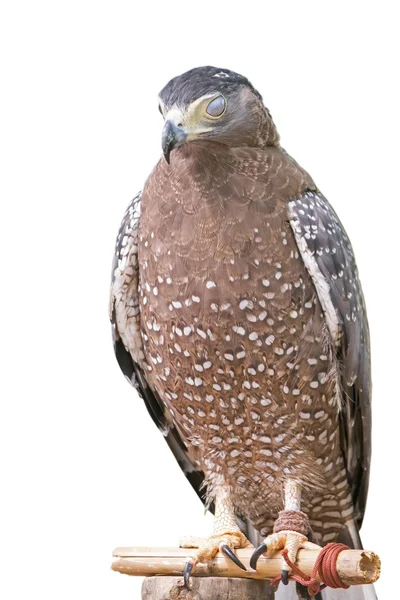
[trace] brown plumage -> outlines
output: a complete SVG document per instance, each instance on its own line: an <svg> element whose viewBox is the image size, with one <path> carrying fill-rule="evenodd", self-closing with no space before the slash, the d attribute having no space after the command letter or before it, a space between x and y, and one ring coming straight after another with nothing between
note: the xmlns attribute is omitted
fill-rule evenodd
<svg viewBox="0 0 400 600"><path fill-rule="evenodd" d="M156 422L161 426L184 471L207 504L214 501L219 488L227 488L236 512L266 535L283 506L284 483L290 480L302 485L302 510L308 514L316 540L323 545L347 531L346 539L358 544L357 529L364 511L369 467L370 403L368 324L351 246L337 217L308 174L281 148L276 128L259 95L247 80L229 71L209 67L190 72L170 82L160 95L164 114L189 114L187 138L171 152L170 165L162 158L146 182L142 195L127 212L118 238L112 295L112 309L117 355L125 373L136 382ZM222 94L227 104L224 126L194 135L202 122L187 109L200 98L212 99L212 93ZM140 216L132 214L140 199Z"/></svg>

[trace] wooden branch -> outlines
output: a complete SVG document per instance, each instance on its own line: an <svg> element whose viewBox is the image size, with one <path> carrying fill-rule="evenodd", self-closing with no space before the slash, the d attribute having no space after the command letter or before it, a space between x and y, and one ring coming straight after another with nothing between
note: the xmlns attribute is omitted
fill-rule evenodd
<svg viewBox="0 0 400 600"><path fill-rule="evenodd" d="M178 548L128 547L116 548L113 555L116 559L112 564L112 570L129 575L144 576L164 575L175 576L182 576L185 562L190 553L190 549ZM281 571L281 558L280 553L276 553L270 558L261 557L257 564L257 571L253 571L248 564L254 548L245 548L236 551L239 558L249 570L244 572L222 554L218 553L208 564L198 564L191 574L195 577L234 577L256 579L271 579L279 575ZM357 585L374 583L380 576L380 558L372 552L364 550L344 550L339 554L337 562L337 572L342 582L347 585ZM319 552L318 550L299 550L297 565L306 575L310 575Z"/></svg>

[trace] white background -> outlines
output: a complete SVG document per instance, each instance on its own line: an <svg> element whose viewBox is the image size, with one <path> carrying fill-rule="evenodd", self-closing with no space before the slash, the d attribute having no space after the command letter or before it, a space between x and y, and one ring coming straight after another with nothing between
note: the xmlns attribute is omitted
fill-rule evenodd
<svg viewBox="0 0 400 600"><path fill-rule="evenodd" d="M138 600L141 581L110 572L111 550L118 545L175 545L180 534L206 533L212 525L138 398L122 377L113 355L107 312L109 278L115 235L126 206L159 157L162 121L157 109L157 93L170 78L192 67L207 64L230 68L246 75L262 94L278 126L284 147L307 169L336 208L349 233L356 252L369 311L373 348L374 416L371 488L363 533L364 545L382 555L384 576L377 586L381 598L398 597L392 588L397 577L394 532L398 532L399 351L398 256L399 225L398 110L398 25L394 2L240 2L162 2L17 2L3 2L0 16L1 104L1 203L2 315L1 506L0 594L6 600L34 598Z"/></svg>

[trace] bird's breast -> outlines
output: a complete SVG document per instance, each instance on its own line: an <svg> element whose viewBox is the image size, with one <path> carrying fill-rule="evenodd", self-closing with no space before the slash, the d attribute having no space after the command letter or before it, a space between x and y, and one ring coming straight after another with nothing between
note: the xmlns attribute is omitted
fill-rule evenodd
<svg viewBox="0 0 400 600"><path fill-rule="evenodd" d="M255 166L243 172L237 167L224 177L220 176L204 192L203 183L194 184L195 177L166 177L164 166L155 171L143 195L141 223L139 232L140 302L142 333L149 372L148 376L189 444L203 448L204 461L215 450L229 453L232 460L251 458L272 475L277 464L272 456L278 447L295 461L294 448L303 453L299 434L306 445L313 440L322 450L336 429L337 398L331 353L321 308L315 290L298 251L286 214L286 207L281 192L272 193L265 182L265 176L255 176Z"/></svg>

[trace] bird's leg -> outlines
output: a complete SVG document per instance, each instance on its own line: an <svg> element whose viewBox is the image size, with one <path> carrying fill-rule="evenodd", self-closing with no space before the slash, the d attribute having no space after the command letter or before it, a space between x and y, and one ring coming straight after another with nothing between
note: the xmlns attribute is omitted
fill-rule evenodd
<svg viewBox="0 0 400 600"><path fill-rule="evenodd" d="M236 555L234 551L235 548L242 548L251 545L238 526L235 517L234 509L228 486L218 489L215 499L215 512L213 533L205 540L201 540L192 538L181 540L180 547L196 547L198 544L198 549L194 556L188 558L185 567L184 576L185 584L188 585L190 574L197 563L205 563L212 559L219 551L223 552L229 558L238 566L245 571L246 568Z"/></svg>
<svg viewBox="0 0 400 600"><path fill-rule="evenodd" d="M286 481L284 491L285 495L284 510L280 512L278 518L275 522L274 527L274 532L266 538L262 544L255 551L250 560L250 566L255 569L257 561L261 554L265 553L267 557L272 553L278 550L287 549L289 559L295 564L298 550L302 548L313 549L320 547L308 541L307 537L310 532L310 525L307 515L300 510L301 504L301 485L297 482L290 479ZM282 563L281 580L283 584L287 585L289 578L289 574L290 568L282 556Z"/></svg>

